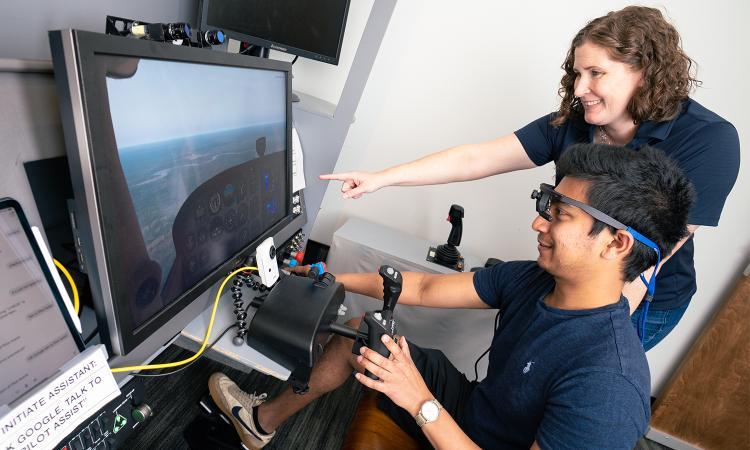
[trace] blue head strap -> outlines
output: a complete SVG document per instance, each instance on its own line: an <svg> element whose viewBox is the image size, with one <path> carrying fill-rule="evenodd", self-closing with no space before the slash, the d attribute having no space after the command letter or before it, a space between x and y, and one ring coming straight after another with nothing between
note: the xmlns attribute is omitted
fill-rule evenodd
<svg viewBox="0 0 750 450"><path fill-rule="evenodd" d="M643 274L640 275L640 278L647 288L647 295L645 299L647 302L651 302L655 293L656 275L661 262L661 254L657 245L652 241L630 227L625 229L638 241L649 247L655 251L657 255L657 261L650 279L647 281Z"/></svg>
<svg viewBox="0 0 750 450"><path fill-rule="evenodd" d="M635 230L631 227L625 225L608 215L591 206L561 194L554 190L554 186L547 184L540 184L540 191L534 190L531 195L531 199L536 199L536 207L538 214L550 222L552 218L549 212L550 203L553 201L562 202L577 207L598 220L617 229L627 231L632 235L634 239L644 244L656 252L657 257L657 261L649 281L641 273L640 278L647 289L647 294L644 299L645 301L642 313L639 320L639 328L638 333L643 346L645 333L645 325L649 307L655 293L656 275L661 262L661 254L659 248L654 242Z"/></svg>

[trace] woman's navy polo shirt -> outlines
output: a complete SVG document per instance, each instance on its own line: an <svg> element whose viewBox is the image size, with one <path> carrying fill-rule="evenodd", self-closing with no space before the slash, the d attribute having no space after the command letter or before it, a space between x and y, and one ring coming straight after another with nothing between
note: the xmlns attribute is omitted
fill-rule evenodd
<svg viewBox="0 0 750 450"><path fill-rule="evenodd" d="M680 114L673 120L662 122L644 122L639 126L633 139L626 146L635 149L647 145L661 149L677 163L694 185L697 197L687 222L692 225L717 226L727 196L735 183L739 169L740 154L738 133L732 124L690 98L682 106ZM539 166L558 160L564 150L572 144L592 142L596 127L587 123L581 118L572 119L557 128L550 125L555 113L544 116L515 132L530 159ZM657 276L657 287L651 308L655 310L673 309L688 303L697 289L693 257L694 251L693 239L691 237L677 253L666 262Z"/></svg>

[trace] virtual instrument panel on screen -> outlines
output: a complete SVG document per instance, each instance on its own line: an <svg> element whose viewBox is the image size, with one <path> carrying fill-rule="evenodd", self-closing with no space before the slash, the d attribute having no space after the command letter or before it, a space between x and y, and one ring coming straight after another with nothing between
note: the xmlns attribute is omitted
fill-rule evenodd
<svg viewBox="0 0 750 450"><path fill-rule="evenodd" d="M142 284L130 300L135 326L141 324L286 215L286 111L284 74L272 71L156 60L117 57L117 72L109 71L106 84L119 163L138 226L128 250L136 263L131 266L132 278ZM218 83L206 83L206 80L222 80Z"/></svg>

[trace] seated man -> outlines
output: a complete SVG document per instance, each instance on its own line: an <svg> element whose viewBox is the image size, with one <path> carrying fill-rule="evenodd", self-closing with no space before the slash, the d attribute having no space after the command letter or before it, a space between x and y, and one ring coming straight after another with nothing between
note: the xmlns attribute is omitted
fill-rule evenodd
<svg viewBox="0 0 750 450"><path fill-rule="evenodd" d="M381 379L376 382L359 373L354 376L364 385L385 394L379 406L414 437L441 449L478 448L608 448L631 449L646 430L650 415L650 379L646 356L630 320L628 301L621 295L624 282L634 280L643 270L658 263L659 254L667 254L687 232L687 215L694 197L693 188L674 163L659 150L645 147L637 151L595 144L577 144L564 153L557 165L558 186L543 185L533 195L539 215L531 225L538 234L538 260L502 263L477 272L442 275L404 273L400 304L445 308L500 308L502 318L492 341L486 379L472 384L437 350L419 348L402 337L396 342L384 336L392 357L386 358L367 348L357 357L350 353L353 341L337 336L330 341L311 376L309 393L300 397L288 389L273 400L245 393L223 374L214 374L209 381L211 396L233 422L244 443L253 448L263 447L274 435L274 430L287 418L323 394L341 385L355 368L359 372L368 369ZM382 282L377 274L338 274L337 279L350 291L377 298L382 296ZM357 328L358 319L348 324Z"/></svg>

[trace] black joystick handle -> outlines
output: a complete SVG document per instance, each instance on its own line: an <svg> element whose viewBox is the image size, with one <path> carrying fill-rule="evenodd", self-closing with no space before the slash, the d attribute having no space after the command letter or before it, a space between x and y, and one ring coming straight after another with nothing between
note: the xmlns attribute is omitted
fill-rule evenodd
<svg viewBox="0 0 750 450"><path fill-rule="evenodd" d="M388 319L384 316L386 311L375 311L366 313L363 319L362 325L367 327L367 338L368 342L367 346L381 355L386 358L390 357L390 352L386 346L381 340L383 335L386 334L392 338L396 333L396 324L390 313ZM380 379L377 376L368 370L365 370L365 375L376 381ZM392 313L392 311L387 312Z"/></svg>
<svg viewBox="0 0 750 450"><path fill-rule="evenodd" d="M390 318L395 307L402 290L402 276L399 271L388 265L382 265L379 270L379 274L383 280L383 301L384 299L383 313L387 312L388 318Z"/></svg>
<svg viewBox="0 0 750 450"><path fill-rule="evenodd" d="M461 241L462 235L462 220L464 216L464 208L458 205L454 204L450 207L448 219L452 226L448 239L447 243L453 246L459 246Z"/></svg>
<svg viewBox="0 0 750 450"><path fill-rule="evenodd" d="M402 276L400 272L392 267L387 265L382 265L379 270L379 274L383 278L384 300L384 305L383 310L367 312L364 317L359 330L359 334L366 334L367 338L366 344L356 340L352 351L357 355L359 352L359 348L364 344L386 358L390 357L390 352L381 339L385 333L392 338L396 335L396 324L393 318L393 310L394 310L402 290ZM371 372L366 370L365 375L374 380L380 379Z"/></svg>
<svg viewBox="0 0 750 450"><path fill-rule="evenodd" d="M460 252L458 251L457 246L460 245L462 234L462 220L464 216L464 208L454 203L449 210L448 221L451 223L452 227L446 244L439 245L436 249L435 254L435 262L454 269L459 265L461 258ZM463 270L461 266L459 270Z"/></svg>

